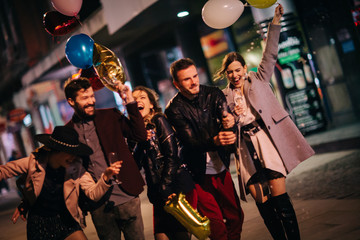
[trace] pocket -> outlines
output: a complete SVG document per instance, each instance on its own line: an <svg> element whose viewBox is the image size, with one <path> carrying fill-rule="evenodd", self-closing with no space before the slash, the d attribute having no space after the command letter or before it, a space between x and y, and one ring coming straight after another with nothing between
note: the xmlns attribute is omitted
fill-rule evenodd
<svg viewBox="0 0 360 240"><path fill-rule="evenodd" d="M282 111L272 115L272 118L275 124L279 123L280 122L284 119L289 116L289 112L288 114L285 110L283 111Z"/></svg>

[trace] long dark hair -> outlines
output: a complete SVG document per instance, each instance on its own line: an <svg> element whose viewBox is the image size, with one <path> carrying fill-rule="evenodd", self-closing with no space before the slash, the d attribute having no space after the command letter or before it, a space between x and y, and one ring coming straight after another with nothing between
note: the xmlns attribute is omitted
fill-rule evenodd
<svg viewBox="0 0 360 240"><path fill-rule="evenodd" d="M231 52L227 54L223 59L221 68L214 74L214 81L227 77L225 75L226 70L231 63L235 61L239 61L243 67L246 65L244 58L237 52Z"/></svg>
<svg viewBox="0 0 360 240"><path fill-rule="evenodd" d="M162 112L162 108L160 106L159 101L159 97L157 93L152 89L148 88L144 86L138 86L133 89L133 92L138 91L142 91L146 93L150 101L150 102L153 106L154 113Z"/></svg>

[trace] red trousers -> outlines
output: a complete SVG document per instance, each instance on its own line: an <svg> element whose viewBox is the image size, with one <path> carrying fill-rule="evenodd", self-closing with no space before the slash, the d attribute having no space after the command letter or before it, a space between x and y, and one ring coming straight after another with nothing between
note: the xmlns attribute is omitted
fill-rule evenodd
<svg viewBox="0 0 360 240"><path fill-rule="evenodd" d="M240 238L244 216L243 212L240 206L240 202L233 183L230 173L226 170L221 173L214 175L206 175L204 183L200 185L195 183L195 189L187 194L186 198L191 205L199 211L203 216L207 216L210 220L210 231L211 229L210 239L217 240L239 240Z"/></svg>

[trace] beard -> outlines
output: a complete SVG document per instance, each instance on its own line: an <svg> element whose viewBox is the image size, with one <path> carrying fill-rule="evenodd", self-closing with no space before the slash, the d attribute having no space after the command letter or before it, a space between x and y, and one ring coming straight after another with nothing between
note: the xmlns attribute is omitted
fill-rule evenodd
<svg viewBox="0 0 360 240"><path fill-rule="evenodd" d="M75 102L74 110L76 114L77 114L80 119L85 120L93 120L95 116L95 111L94 114L90 115L86 113L85 108L91 106L93 106L95 109L95 105L94 104L90 105L81 106L77 103Z"/></svg>

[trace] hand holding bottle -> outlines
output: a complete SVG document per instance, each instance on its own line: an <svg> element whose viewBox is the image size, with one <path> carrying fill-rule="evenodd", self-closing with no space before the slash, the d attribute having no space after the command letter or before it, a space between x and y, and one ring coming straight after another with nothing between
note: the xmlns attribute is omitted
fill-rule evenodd
<svg viewBox="0 0 360 240"><path fill-rule="evenodd" d="M214 141L215 145L220 146L224 146L234 144L236 140L236 134L232 131L220 131L219 134L214 137Z"/></svg>
<svg viewBox="0 0 360 240"><path fill-rule="evenodd" d="M233 128L235 124L235 120L233 116L226 111L223 112L222 122L223 126L223 130L221 131L213 138L215 145L220 146L230 145L236 142L236 135Z"/></svg>
<svg viewBox="0 0 360 240"><path fill-rule="evenodd" d="M224 111L223 114L222 120L222 124L224 129L230 129L234 126L235 122L235 120L233 116L226 111Z"/></svg>

